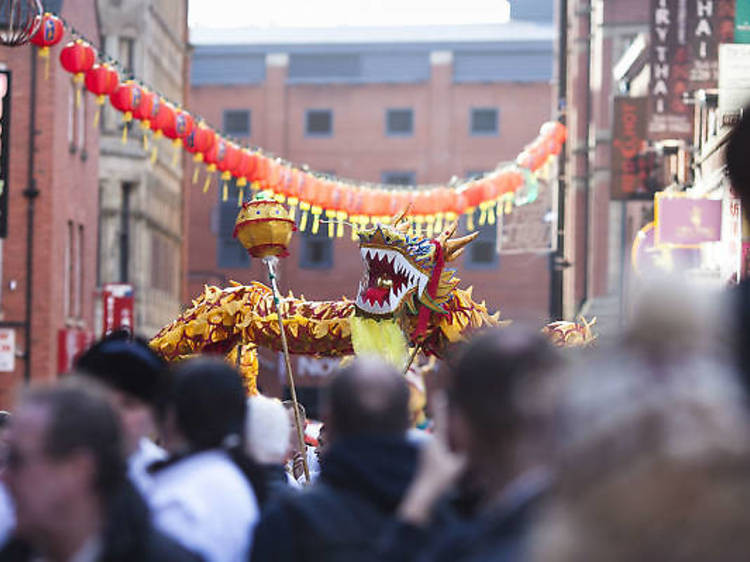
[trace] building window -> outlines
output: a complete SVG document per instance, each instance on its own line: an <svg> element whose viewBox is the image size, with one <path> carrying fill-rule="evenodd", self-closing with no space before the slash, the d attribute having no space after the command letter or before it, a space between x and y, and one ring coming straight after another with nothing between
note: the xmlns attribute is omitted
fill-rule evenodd
<svg viewBox="0 0 750 562"><path fill-rule="evenodd" d="M69 145L69 148L73 153L76 149L75 140L76 142L76 105L75 98L76 100L75 85L71 82L68 87L68 110L67 137Z"/></svg>
<svg viewBox="0 0 750 562"><path fill-rule="evenodd" d="M120 229L119 240L119 250L120 266L119 277L120 283L129 283L130 251L130 231L131 203L132 193L136 185L128 182L122 182L121 187Z"/></svg>
<svg viewBox="0 0 750 562"><path fill-rule="evenodd" d="M176 252L169 239L160 233L154 232L151 238L151 287L169 294L176 294L176 257L175 259Z"/></svg>
<svg viewBox="0 0 750 562"><path fill-rule="evenodd" d="M471 135L480 136L484 135L495 136L499 134L498 111L496 108L472 108L470 114L470 131Z"/></svg>
<svg viewBox="0 0 750 562"><path fill-rule="evenodd" d="M84 245L85 235L84 226L79 223L78 228L77 253L76 267L75 271L76 277L76 284L77 290L75 308L75 316L82 320L83 316L84 286L85 270L84 272L85 249Z"/></svg>
<svg viewBox="0 0 750 562"><path fill-rule="evenodd" d="M381 182L386 184L397 185L416 185L416 173L413 171L385 171L381 173Z"/></svg>
<svg viewBox="0 0 750 562"><path fill-rule="evenodd" d="M223 113L223 130L225 134L240 137L249 137L251 134L251 114L250 110L225 110Z"/></svg>
<svg viewBox="0 0 750 562"><path fill-rule="evenodd" d="M245 268L250 266L250 257L245 249L233 236L236 218L239 211L238 204L238 189L233 179L228 185L228 199L223 202L223 189L218 188L218 221L217 244L217 264L219 268Z"/></svg>
<svg viewBox="0 0 750 562"><path fill-rule="evenodd" d="M476 269L494 269L498 264L497 241L497 220L494 224L487 224L481 226L477 225L476 229L479 233L476 239L469 244L466 249L465 267Z"/></svg>
<svg viewBox="0 0 750 562"><path fill-rule="evenodd" d="M333 267L333 244L334 240L328 236L328 230L327 225L320 225L318 232L313 234L309 228L304 232L300 233L301 244L300 263L300 268L313 269L328 269Z"/></svg>
<svg viewBox="0 0 750 562"><path fill-rule="evenodd" d="M77 126L77 142L78 148L81 152L82 158L85 158L86 132L87 95L81 95L80 104L76 109L78 113Z"/></svg>
<svg viewBox="0 0 750 562"><path fill-rule="evenodd" d="M324 109L316 109L314 110L307 110L306 115L306 136L326 137L333 135L333 117L332 110Z"/></svg>
<svg viewBox="0 0 750 562"><path fill-rule="evenodd" d="M64 301L63 305L65 318L68 319L72 317L72 309L75 291L74 286L74 225L72 221L67 221L67 234L64 255Z"/></svg>
<svg viewBox="0 0 750 562"><path fill-rule="evenodd" d="M386 109L386 133L390 136L411 136L413 133L413 109Z"/></svg>
<svg viewBox="0 0 750 562"><path fill-rule="evenodd" d="M118 57L119 61L122 66L125 75L134 75L135 39L128 37L120 37L118 47Z"/></svg>
<svg viewBox="0 0 750 562"><path fill-rule="evenodd" d="M475 180L483 178L488 172L479 170L470 170L466 172L466 179L471 180Z"/></svg>

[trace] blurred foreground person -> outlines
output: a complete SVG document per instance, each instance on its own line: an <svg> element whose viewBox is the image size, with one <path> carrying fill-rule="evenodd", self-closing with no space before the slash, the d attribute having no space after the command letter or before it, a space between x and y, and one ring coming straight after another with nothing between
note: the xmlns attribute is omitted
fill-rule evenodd
<svg viewBox="0 0 750 562"><path fill-rule="evenodd" d="M328 410L326 418L326 449L323 455L320 477L316 483L296 494L282 496L269 505L256 531L252 561L326 562L331 561L353 562L373 557L378 535L395 511L413 475L416 462L416 450L405 438L409 423L409 391L403 376L391 367L373 358L361 358L355 360L336 374L330 384Z"/></svg>
<svg viewBox="0 0 750 562"><path fill-rule="evenodd" d="M166 452L155 444L150 437L156 433L155 412L166 385L167 364L153 352L145 341L134 338L124 332L117 332L96 343L77 360L76 369L83 375L92 378L105 385L110 402L120 418L128 460L128 475L142 494L147 495L151 480L146 468L151 464L166 458Z"/></svg>
<svg viewBox="0 0 750 562"><path fill-rule="evenodd" d="M16 562L31 561L72 562L191 561L199 559L153 529L145 503L127 479L122 439L116 416L102 395L70 381L59 388L35 390L28 393L19 405L11 425L7 468L3 476L15 500L17 519L15 538L0 553L0 560Z"/></svg>
<svg viewBox="0 0 750 562"><path fill-rule="evenodd" d="M750 157L750 106L743 109L741 118L735 126L727 143L725 152L726 170L730 180L732 191L741 199L741 206L746 219L750 221ZM750 281L746 278L733 293L730 308L731 312L725 320L732 326L732 339L734 343L734 353L737 367L742 375L746 391L750 396Z"/></svg>
<svg viewBox="0 0 750 562"><path fill-rule="evenodd" d="M442 413L439 402L434 410L436 422L436 437L427 443L420 458L419 471L398 511L398 523L385 534L380 547L382 560L459 561L506 561L523 559L526 532L532 516L551 479L549 468L551 407L548 400L554 370L557 366L557 353L540 333L512 327L489 332L478 337L465 346L451 376L447 392L447 413ZM445 498L463 469L463 487L451 506L456 517L446 518L439 511L447 506ZM449 451L447 438L456 453Z"/></svg>
<svg viewBox="0 0 750 562"><path fill-rule="evenodd" d="M289 442L292 431L286 409L279 400L257 395L248 399L248 411L246 427L247 450L250 456L259 466L263 474L267 499L290 489L290 475L286 472L285 463L289 448Z"/></svg>
<svg viewBox="0 0 750 562"><path fill-rule="evenodd" d="M244 452L245 435L246 399L241 377L233 367L219 359L198 358L185 361L175 367L171 386L166 398L162 424L165 445L170 455L169 459L152 466L153 484L149 498L157 527L210 562L238 562L248 560L252 532L259 516L257 494L263 494L263 481L259 470Z"/></svg>
<svg viewBox="0 0 750 562"><path fill-rule="evenodd" d="M541 562L576 562L582 560L665 562L734 561L746 560L750 549L750 456L747 412L738 376L718 346L716 329L720 325L716 298L672 284L651 286L643 295L622 345L568 374L560 396L558 481L541 521L533 533L534 560Z"/></svg>

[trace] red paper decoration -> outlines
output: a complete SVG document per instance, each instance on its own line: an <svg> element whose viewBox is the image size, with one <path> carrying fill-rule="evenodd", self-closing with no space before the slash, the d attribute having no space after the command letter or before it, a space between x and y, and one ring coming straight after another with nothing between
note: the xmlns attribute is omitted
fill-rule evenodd
<svg viewBox="0 0 750 562"><path fill-rule="evenodd" d="M36 16L36 19L40 19L39 26L35 34L30 38L30 42L39 47L39 56L43 58L48 58L50 47L59 43L62 39L64 35L64 28L61 19L51 13L47 12L41 16Z"/></svg>
<svg viewBox="0 0 750 562"><path fill-rule="evenodd" d="M74 80L78 83L82 83L84 79L84 74L93 67L96 57L96 53L90 45L81 39L77 39L69 43L60 51L60 62L64 69L74 75Z"/></svg>

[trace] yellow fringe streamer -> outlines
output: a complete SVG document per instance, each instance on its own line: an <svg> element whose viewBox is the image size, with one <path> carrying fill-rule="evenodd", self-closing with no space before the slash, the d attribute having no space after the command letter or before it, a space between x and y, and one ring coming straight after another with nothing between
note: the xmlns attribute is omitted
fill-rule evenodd
<svg viewBox="0 0 750 562"><path fill-rule="evenodd" d="M404 368L408 357L408 348L406 339L400 327L394 319L376 320L372 318L364 318L353 314L350 319L352 345L356 355L376 355L389 362L400 370Z"/></svg>

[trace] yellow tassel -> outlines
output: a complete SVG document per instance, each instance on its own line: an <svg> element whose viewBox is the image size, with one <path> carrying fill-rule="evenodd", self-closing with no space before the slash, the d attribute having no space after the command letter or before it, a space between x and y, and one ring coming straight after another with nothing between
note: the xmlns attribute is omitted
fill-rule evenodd
<svg viewBox="0 0 750 562"><path fill-rule="evenodd" d="M227 201L228 197L228 184L226 180L224 180L222 186L222 201Z"/></svg>
<svg viewBox="0 0 750 562"><path fill-rule="evenodd" d="M80 87L76 87L76 107L79 108L81 104L81 89Z"/></svg>
<svg viewBox="0 0 750 562"><path fill-rule="evenodd" d="M126 144L128 139L128 130L127 123L123 123L123 129L121 139L122 144Z"/></svg>
<svg viewBox="0 0 750 562"><path fill-rule="evenodd" d="M288 201L289 209L289 217L292 221L296 221L296 208L299 201L298 198L294 197L290 197Z"/></svg>
<svg viewBox="0 0 750 562"><path fill-rule="evenodd" d="M473 208L466 213L467 217L467 230L471 231L475 230L474 217L474 210Z"/></svg>
<svg viewBox="0 0 750 562"><path fill-rule="evenodd" d="M480 211L479 224L480 226L484 226L486 224L487 218L487 210L486 203L481 203L480 205L481 213Z"/></svg>
<svg viewBox="0 0 750 562"><path fill-rule="evenodd" d="M512 197L507 199L506 198L504 214L508 215L511 214L513 206L513 201Z"/></svg>
<svg viewBox="0 0 750 562"><path fill-rule="evenodd" d="M39 51L39 57L45 59L44 73L45 81L49 79L49 70L50 62L49 64L50 54L49 56L50 51L49 46L44 46Z"/></svg>
<svg viewBox="0 0 750 562"><path fill-rule="evenodd" d="M206 177L203 188L203 193L207 193L211 182L211 174L207 174Z"/></svg>
<svg viewBox="0 0 750 562"><path fill-rule="evenodd" d="M144 131L143 136L143 148L144 152L148 152L149 148L148 138L146 133Z"/></svg>
<svg viewBox="0 0 750 562"><path fill-rule="evenodd" d="M156 162L158 153L158 148L155 144L154 146L151 153L151 158L150 160L153 165Z"/></svg>
<svg viewBox="0 0 750 562"><path fill-rule="evenodd" d="M430 216L426 217L426 235L428 239L432 239L434 234L434 217Z"/></svg>
<svg viewBox="0 0 750 562"><path fill-rule="evenodd" d="M487 217L489 225L494 225L496 222L496 217L497 205L495 201L493 201L490 205L488 211L488 217Z"/></svg>
<svg viewBox="0 0 750 562"><path fill-rule="evenodd" d="M174 151L173 155L172 164L173 167L177 166L178 162L178 158L180 153L180 149L182 145L182 140L178 138L173 141Z"/></svg>
<svg viewBox="0 0 750 562"><path fill-rule="evenodd" d="M319 230L320 220L320 214L318 213L314 213L313 216L313 222L311 230L312 234L317 234Z"/></svg>
<svg viewBox="0 0 750 562"><path fill-rule="evenodd" d="M194 171L192 181L193 184L197 183L199 173L199 169L196 165L194 168Z"/></svg>
<svg viewBox="0 0 750 562"><path fill-rule="evenodd" d="M94 116L93 125L94 128L98 127L99 121L100 121L101 107L97 107L96 111Z"/></svg>
<svg viewBox="0 0 750 562"><path fill-rule="evenodd" d="M356 224L358 220L358 217L350 217L351 225L351 240L355 242L358 238L358 233Z"/></svg>
<svg viewBox="0 0 750 562"><path fill-rule="evenodd" d="M344 234L344 221L347 216L346 212L340 210L337 214L337 222L338 220L337 229L337 238L342 238Z"/></svg>
<svg viewBox="0 0 750 562"><path fill-rule="evenodd" d="M434 233L438 233L442 232L443 228L443 223L444 213L437 213L436 215L436 219L434 227Z"/></svg>
<svg viewBox="0 0 750 562"><path fill-rule="evenodd" d="M238 201L238 207L241 207L243 203L244 199L244 187L240 186L239 188Z"/></svg>
<svg viewBox="0 0 750 562"><path fill-rule="evenodd" d="M306 229L308 217L308 212L307 210L303 210L300 221L299 227L299 231L304 232Z"/></svg>

